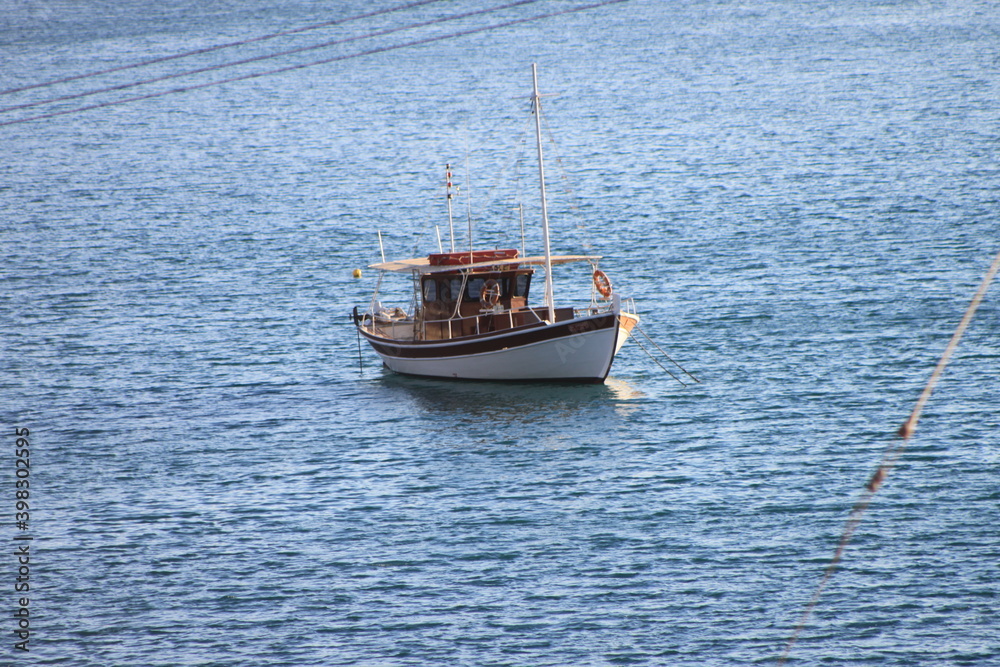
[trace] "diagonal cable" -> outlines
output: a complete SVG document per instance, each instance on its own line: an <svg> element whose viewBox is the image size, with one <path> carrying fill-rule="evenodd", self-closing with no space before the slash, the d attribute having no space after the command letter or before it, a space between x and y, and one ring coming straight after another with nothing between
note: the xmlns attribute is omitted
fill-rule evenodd
<svg viewBox="0 0 1000 667"><path fill-rule="evenodd" d="M41 114L14 120L0 122L0 127L40 120L101 108L123 104L235 82L294 71L310 67L408 48L514 26L540 20L625 2L629 0L606 0L604 1L533 16L421 39L403 43L379 47L356 53L327 58L320 60L198 84L191 85L127 98Z"/></svg>
<svg viewBox="0 0 1000 667"><path fill-rule="evenodd" d="M211 46L125 65L118 66L98 71L75 75L40 83L0 91L1 96L55 85L72 81L99 76L211 52L233 47L241 46L337 25L353 21L387 14L441 1L442 0L420 0L420 1L344 18L333 20L238 41Z"/></svg>
<svg viewBox="0 0 1000 667"><path fill-rule="evenodd" d="M310 51L391 34L397 32L429 26L537 2L541 0L519 0L510 4L462 13L351 37L343 38L243 59L154 77L132 82L110 86L12 106L0 108L1 113L81 98L103 93L118 91L180 77L203 73Z"/></svg>
<svg viewBox="0 0 1000 667"><path fill-rule="evenodd" d="M841 560L846 547L862 519L864 513L876 493L898 460L915 430L923 409L992 281L1000 268L1000 254L998 252L964 314L909 417L897 431L898 440L893 442L886 450L881 463L866 485L850 514L836 551L811 599L803 611L801 618L778 661L779 667L785 663L793 647L806 624L823 591Z"/></svg>

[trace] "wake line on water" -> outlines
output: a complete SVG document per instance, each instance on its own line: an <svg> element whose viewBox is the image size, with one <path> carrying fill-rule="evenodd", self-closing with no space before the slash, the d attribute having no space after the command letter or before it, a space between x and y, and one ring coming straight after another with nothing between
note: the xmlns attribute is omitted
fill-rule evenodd
<svg viewBox="0 0 1000 667"><path fill-rule="evenodd" d="M885 450L881 463L863 489L850 514L835 553L811 599L804 609L801 618L778 661L779 667L785 663L799 636L805 627L822 593L841 560L846 547L862 519L864 512L900 457L914 432L923 410L944 370L1000 267L1000 252L998 252L971 301L918 399L909 417L899 428L896 434L897 438Z"/></svg>

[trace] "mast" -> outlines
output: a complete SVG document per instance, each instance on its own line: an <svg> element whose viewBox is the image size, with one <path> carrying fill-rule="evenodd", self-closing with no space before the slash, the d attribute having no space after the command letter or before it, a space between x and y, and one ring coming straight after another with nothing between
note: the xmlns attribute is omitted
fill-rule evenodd
<svg viewBox="0 0 1000 667"><path fill-rule="evenodd" d="M450 163L446 165L446 184L447 202L449 229L450 250L453 254L455 251L455 238L453 222L452 204L453 194L451 189L452 187L452 177L451 166Z"/></svg>
<svg viewBox="0 0 1000 667"><path fill-rule="evenodd" d="M541 209L545 264L545 288L544 299L548 312L549 323L555 323L555 317L549 226L548 220L541 129L541 103L537 77L537 66L534 62L532 66L533 86L533 100L536 130L536 139L540 184Z"/></svg>

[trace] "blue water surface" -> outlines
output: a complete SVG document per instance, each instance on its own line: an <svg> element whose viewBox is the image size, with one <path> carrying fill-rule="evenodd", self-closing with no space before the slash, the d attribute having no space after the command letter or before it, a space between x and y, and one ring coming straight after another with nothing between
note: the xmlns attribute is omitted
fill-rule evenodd
<svg viewBox="0 0 1000 667"><path fill-rule="evenodd" d="M319 65L0 127L0 410L5 436L4 539L14 538L14 428L31 430L31 652L16 651L13 615L0 624L4 659L18 665L372 665L775 665L832 556L850 510L912 406L1000 244L1000 135L998 131L1000 8L986 0L862 2L636 0L436 41L431 39L578 6L551 0L435 23L494 4L460 0L431 4L0 96L0 123L327 59ZM895 468L869 508L790 656L794 665L1000 665L1000 307L992 287ZM629 342L603 386L464 384L392 376L357 342L348 312L370 299L381 231L387 256L397 259L437 250L436 228L445 234L444 164L456 165L458 243L467 243L467 217L481 246L521 246L515 193L523 194L528 251L540 250L528 102L531 62L541 71L554 252L599 254L617 289L635 298L645 332L702 382L680 385ZM0 2L0 89L7 90L392 8L393 2L86 2ZM73 98L77 94L335 40L329 47ZM14 610L17 563L9 554L0 565L0 605ZM406 305L409 285L386 281L381 299ZM558 293L584 293L560 273Z"/></svg>

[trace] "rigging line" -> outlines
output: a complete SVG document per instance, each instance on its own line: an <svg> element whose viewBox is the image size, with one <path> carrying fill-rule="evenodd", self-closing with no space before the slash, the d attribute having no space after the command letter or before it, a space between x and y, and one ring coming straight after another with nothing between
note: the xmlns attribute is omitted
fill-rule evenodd
<svg viewBox="0 0 1000 667"><path fill-rule="evenodd" d="M642 344L637 337L634 336L631 331L627 331L628 334L632 339L647 355L651 359L670 376L681 384L686 387L687 385L670 371L651 354Z"/></svg>
<svg viewBox="0 0 1000 667"><path fill-rule="evenodd" d="M807 622L823 590L837 567L850 540L871 500L898 460L915 430L921 413L988 288L1000 268L1000 252L994 259L931 375L907 420L901 425L896 434L899 440L893 442L886 450L881 463L866 485L850 514L838 546L830 563L826 569L818 587L803 612L801 618L778 661L778 666L783 665Z"/></svg>
<svg viewBox="0 0 1000 667"><path fill-rule="evenodd" d="M429 44L440 41L457 38L572 13L594 9L609 5L623 3L629 0L605 0L603 1L525 18L512 20L490 25L412 41L404 43L375 48L352 54L343 55L305 63L198 84L106 102L52 112L24 118L0 122L0 127L56 117L63 115L123 104L235 82L288 72L314 66Z"/></svg>
<svg viewBox="0 0 1000 667"><path fill-rule="evenodd" d="M635 328L639 330L649 341L653 345L661 352L661 354L697 383L702 382L689 372L667 354L644 330L636 324Z"/></svg>
<svg viewBox="0 0 1000 667"><path fill-rule="evenodd" d="M543 116L543 126L550 143L556 150L554 158L558 166L563 187L563 191L567 196L569 200L569 208L572 210L579 210L578 200L570 184L567 174L565 166L561 157L561 146L556 142L555 137L550 126L547 121L547 118Z"/></svg>
<svg viewBox="0 0 1000 667"><path fill-rule="evenodd" d="M361 347L360 334L360 330L358 326L359 317L357 311L357 306L355 306L353 311L352 320L357 335L357 339L359 360L359 373L363 374L363 359Z"/></svg>
<svg viewBox="0 0 1000 667"><path fill-rule="evenodd" d="M115 85L12 106L0 109L0 113L23 109L131 88L162 81L266 60L329 47L370 38L378 37L410 29L414 29L515 7L538 2L541 0L519 0L509 4L481 10L476 10L398 27L386 29L357 36L339 39L234 61L159 76L128 83Z"/></svg>
<svg viewBox="0 0 1000 667"><path fill-rule="evenodd" d="M484 211L494 205L498 196L498 191L505 180L508 169L516 171L517 164L526 147L526 141L522 133L516 136L523 136L520 141L516 143L514 147L510 149L501 162L501 166L500 171L492 186L487 189L483 206ZM525 128L529 126L532 121L531 115L526 115ZM512 161L509 156L516 153L515 157Z"/></svg>
<svg viewBox="0 0 1000 667"><path fill-rule="evenodd" d="M98 71L70 76L46 82L0 91L0 95L6 95L59 84L81 79L103 75L211 52L227 48L259 42L341 24L356 20L370 18L441 1L442 0L422 0L406 4L340 19L333 20L247 39L198 49Z"/></svg>

